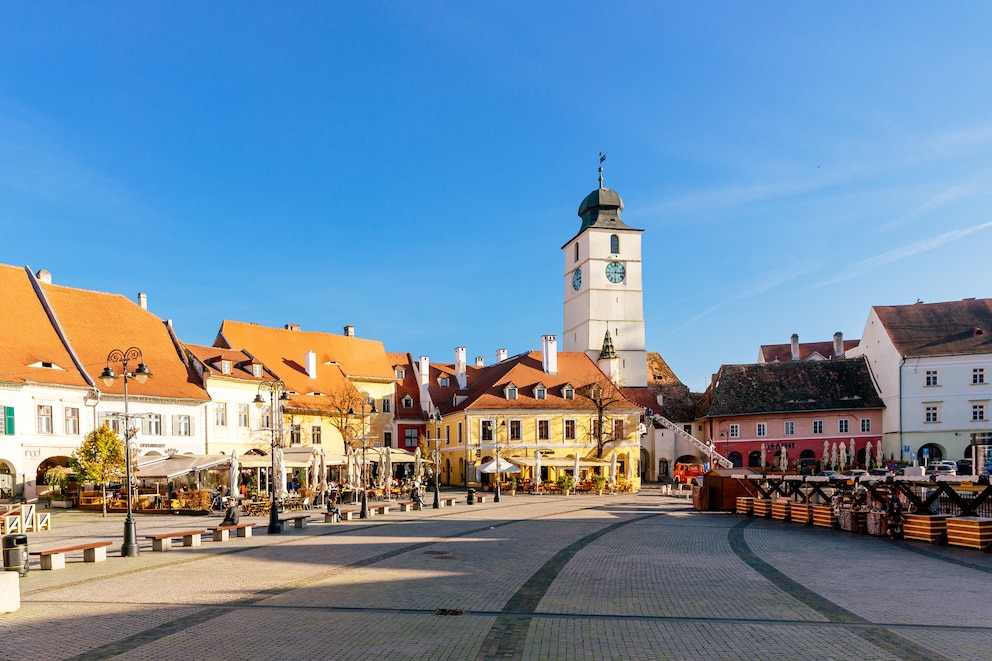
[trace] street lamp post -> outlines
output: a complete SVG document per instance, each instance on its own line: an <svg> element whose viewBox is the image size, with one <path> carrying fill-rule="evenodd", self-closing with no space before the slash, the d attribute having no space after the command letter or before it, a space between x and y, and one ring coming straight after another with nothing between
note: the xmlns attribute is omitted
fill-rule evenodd
<svg viewBox="0 0 992 661"><path fill-rule="evenodd" d="M134 377L139 383L143 383L152 375L144 363L141 350L136 347L130 347L125 352L115 348L107 355L107 364L100 378L109 388L118 377L110 363L119 363L124 381L124 434L126 470L126 513L121 551L121 557L137 557L139 552L132 506L133 472L131 457L131 441L134 435L134 430L131 424L133 418L138 416L131 416L129 412L129 391L128 386L129 378ZM128 371L128 362L139 361L133 373Z"/></svg>
<svg viewBox="0 0 992 661"><path fill-rule="evenodd" d="M280 380L259 383L258 393L253 401L257 408L261 409L264 404L263 392L268 392L270 405L269 427L271 434L270 448L271 464L271 474L269 482L270 500L269 520L267 530L268 534L277 534L281 532L276 486L276 454L281 445L282 416L281 405L289 400L285 384ZM278 414L278 425L276 418Z"/></svg>
<svg viewBox="0 0 992 661"><path fill-rule="evenodd" d="M492 422L492 430L495 450L496 480L495 490L493 499L494 503L498 503L501 501L500 476L500 465L499 446L498 431L495 419L495 417ZM501 424L505 427L505 419Z"/></svg>
<svg viewBox="0 0 992 661"><path fill-rule="evenodd" d="M435 447L433 452L434 468L434 492L433 509L440 509L439 489L440 469L440 433L437 433L435 441ZM442 417L439 410L435 407L429 419L437 425L441 423Z"/></svg>
<svg viewBox="0 0 992 661"><path fill-rule="evenodd" d="M358 404L361 421L362 437L361 435L363 468L360 517L362 519L368 519L368 513L367 495L368 483L368 471L367 452L369 437L366 433L366 416L377 413L375 405L375 400L370 396L353 398L348 411L349 415L356 415L355 405ZM366 407L370 408L366 414Z"/></svg>

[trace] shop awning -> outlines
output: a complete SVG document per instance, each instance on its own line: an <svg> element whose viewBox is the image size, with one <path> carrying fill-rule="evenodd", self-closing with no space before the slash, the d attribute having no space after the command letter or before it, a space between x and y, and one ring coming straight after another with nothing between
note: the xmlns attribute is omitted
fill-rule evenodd
<svg viewBox="0 0 992 661"><path fill-rule="evenodd" d="M402 449L392 448L374 447L368 449L369 461L378 462L384 459L386 453L389 453L391 463L410 463L415 462L415 454Z"/></svg>
<svg viewBox="0 0 992 661"><path fill-rule="evenodd" d="M272 458L267 455L253 455L240 455L238 461L240 468L263 468L271 468L272 462ZM284 465L288 468L304 468L308 467L310 462L306 460L301 461L295 458L291 459L284 453Z"/></svg>
<svg viewBox="0 0 992 661"><path fill-rule="evenodd" d="M542 454L541 461L541 467L552 467L573 468L575 464L574 458L560 457L547 457ZM535 459L532 457L506 457L507 461L518 466L535 467ZM580 459L579 464L580 468L593 468L611 465L608 461L593 459Z"/></svg>
<svg viewBox="0 0 992 661"><path fill-rule="evenodd" d="M135 472L136 477L141 480L167 480L201 470L223 467L230 464L231 457L224 455L175 455L166 459L138 465Z"/></svg>

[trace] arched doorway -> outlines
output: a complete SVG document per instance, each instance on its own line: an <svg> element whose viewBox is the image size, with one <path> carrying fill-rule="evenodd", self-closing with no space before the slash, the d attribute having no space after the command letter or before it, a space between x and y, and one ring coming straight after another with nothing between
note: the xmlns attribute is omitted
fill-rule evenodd
<svg viewBox="0 0 992 661"><path fill-rule="evenodd" d="M45 477L45 473L51 468L57 466L68 467L70 458L65 456L48 457L40 463L36 472L36 492L39 497L46 495L50 491Z"/></svg>
<svg viewBox="0 0 992 661"><path fill-rule="evenodd" d="M693 463L697 464L703 462L703 460L695 456L691 455L681 455L676 461L676 463Z"/></svg>
<svg viewBox="0 0 992 661"><path fill-rule="evenodd" d="M649 477L648 473L648 469L651 465L650 456L647 451L642 449L640 453L640 460L639 464L640 468L640 479L642 483L648 481Z"/></svg>
<svg viewBox="0 0 992 661"><path fill-rule="evenodd" d="M669 477L669 463L668 459L659 459L658 476L658 480L661 481L661 480Z"/></svg>
<svg viewBox="0 0 992 661"><path fill-rule="evenodd" d="M739 468L743 466L743 459L741 453L736 451L729 453L728 458L731 461L734 468Z"/></svg>
<svg viewBox="0 0 992 661"><path fill-rule="evenodd" d="M922 466L925 460L926 463L943 460L945 454L942 447L936 444L931 443L922 446L917 454Z"/></svg>
<svg viewBox="0 0 992 661"><path fill-rule="evenodd" d="M751 451L748 456L748 468L763 468L761 460L761 451Z"/></svg>
<svg viewBox="0 0 992 661"><path fill-rule="evenodd" d="M11 499L16 495L15 490L15 478L13 465L3 460L0 460L0 499Z"/></svg>

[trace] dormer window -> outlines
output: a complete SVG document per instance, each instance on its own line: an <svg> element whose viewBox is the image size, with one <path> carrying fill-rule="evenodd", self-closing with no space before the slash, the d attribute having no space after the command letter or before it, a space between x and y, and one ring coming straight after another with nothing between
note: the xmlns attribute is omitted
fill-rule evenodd
<svg viewBox="0 0 992 661"><path fill-rule="evenodd" d="M505 398L509 400L517 400L517 387L511 383L506 386L504 390Z"/></svg>
<svg viewBox="0 0 992 661"><path fill-rule="evenodd" d="M439 379L439 385L442 387L448 387L449 385L449 377L447 376L441 376Z"/></svg>
<svg viewBox="0 0 992 661"><path fill-rule="evenodd" d="M405 370L403 369L396 369L395 371L396 379L397 379L401 380L405 378Z"/></svg>
<svg viewBox="0 0 992 661"><path fill-rule="evenodd" d="M257 363L252 365L252 373L254 377L259 378L263 377L263 366Z"/></svg>
<svg viewBox="0 0 992 661"><path fill-rule="evenodd" d="M221 372L224 374L231 374L233 365L231 360L221 360Z"/></svg>
<svg viewBox="0 0 992 661"><path fill-rule="evenodd" d="M402 403L404 408L412 408L414 403L413 399L409 394L403 397Z"/></svg>
<svg viewBox="0 0 992 661"><path fill-rule="evenodd" d="M535 387L534 394L535 398L539 400L546 400L546 389L544 385L539 385Z"/></svg>
<svg viewBox="0 0 992 661"><path fill-rule="evenodd" d="M567 400L573 400L575 392L574 388L570 385L565 385L562 389L562 397Z"/></svg>

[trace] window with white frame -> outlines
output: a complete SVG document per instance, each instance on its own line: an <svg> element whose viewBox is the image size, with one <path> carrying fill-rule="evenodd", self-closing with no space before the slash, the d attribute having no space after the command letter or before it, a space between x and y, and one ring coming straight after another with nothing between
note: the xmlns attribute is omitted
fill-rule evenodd
<svg viewBox="0 0 992 661"><path fill-rule="evenodd" d="M450 444L451 438L451 432L450 425L446 425L445 428L445 443L446 445Z"/></svg>
<svg viewBox="0 0 992 661"><path fill-rule="evenodd" d="M263 365L256 363L252 365L252 372L253 376L257 378L261 378L263 374Z"/></svg>
<svg viewBox="0 0 992 661"><path fill-rule="evenodd" d="M940 408L938 404L924 404L924 419L925 423L935 423L939 422L939 418Z"/></svg>
<svg viewBox="0 0 992 661"><path fill-rule="evenodd" d="M66 407L64 411L65 415L65 435L78 435L80 431L79 420L79 409L75 407Z"/></svg>
<svg viewBox="0 0 992 661"><path fill-rule="evenodd" d="M562 391L562 395L564 399L569 400L574 400L574 389L571 385L566 385Z"/></svg>
<svg viewBox="0 0 992 661"><path fill-rule="evenodd" d="M926 370L925 375L925 386L930 387L937 386L939 385L938 372L937 370Z"/></svg>
<svg viewBox="0 0 992 661"><path fill-rule="evenodd" d="M148 413L143 416L142 421L142 433L148 435L159 436L163 434L162 415L155 413Z"/></svg>
<svg viewBox="0 0 992 661"><path fill-rule="evenodd" d="M311 425L311 443L314 445L322 445L322 429L320 425Z"/></svg>
<svg viewBox="0 0 992 661"><path fill-rule="evenodd" d="M483 441L493 441L493 421L488 419L480 420L480 439Z"/></svg>
<svg viewBox="0 0 992 661"><path fill-rule="evenodd" d="M784 421L784 435L789 436L795 434L795 421Z"/></svg>
<svg viewBox="0 0 992 661"><path fill-rule="evenodd" d="M404 409L405 408L412 408L413 406L413 398L409 395L405 395L402 401Z"/></svg>
<svg viewBox="0 0 992 661"><path fill-rule="evenodd" d="M271 410L269 405L263 405L260 409L260 425L262 429L272 429Z"/></svg>
<svg viewBox="0 0 992 661"><path fill-rule="evenodd" d="M223 374L232 374L232 361L228 360L222 360L221 364L222 368L221 370Z"/></svg>
<svg viewBox="0 0 992 661"><path fill-rule="evenodd" d="M37 426L39 434L52 434L53 432L52 405L37 405Z"/></svg>
<svg viewBox="0 0 992 661"><path fill-rule="evenodd" d="M867 433L871 432L871 418L863 418L860 420L861 432L863 433Z"/></svg>
<svg viewBox="0 0 992 661"><path fill-rule="evenodd" d="M215 426L222 427L227 427L227 408L226 403L220 402L215 402Z"/></svg>
<svg viewBox="0 0 992 661"><path fill-rule="evenodd" d="M564 438L567 440L574 440L576 437L576 421L573 419L566 419L564 422Z"/></svg>
<svg viewBox="0 0 992 661"><path fill-rule="evenodd" d="M100 426L106 425L119 435L122 433L123 427L118 413L104 412L99 414L98 419Z"/></svg>
<svg viewBox="0 0 992 661"><path fill-rule="evenodd" d="M973 368L972 373L972 384L979 385L985 383L985 372L984 368Z"/></svg>
<svg viewBox="0 0 992 661"><path fill-rule="evenodd" d="M982 421L986 419L985 414L986 407L985 403L972 403L972 421Z"/></svg>
<svg viewBox="0 0 992 661"><path fill-rule="evenodd" d="M812 423L812 434L824 434L824 427L823 420L814 420Z"/></svg>
<svg viewBox="0 0 992 661"><path fill-rule="evenodd" d="M418 430L415 428L411 428L407 427L409 428L405 428L404 435L404 447L409 448L417 447L418 443Z"/></svg>
<svg viewBox="0 0 992 661"><path fill-rule="evenodd" d="M736 423L729 424L729 438L740 438L740 425Z"/></svg>
<svg viewBox="0 0 992 661"><path fill-rule="evenodd" d="M448 387L449 385L449 377L447 376L441 376L439 379L439 385L442 387Z"/></svg>
<svg viewBox="0 0 992 661"><path fill-rule="evenodd" d="M463 423L458 421L457 426L457 443L462 445L463 441Z"/></svg>
<svg viewBox="0 0 992 661"><path fill-rule="evenodd" d="M535 388L535 399L542 400L546 399L546 388L542 385L540 385Z"/></svg>
<svg viewBox="0 0 992 661"><path fill-rule="evenodd" d="M297 424L291 424L290 427L290 445L300 445L302 441L302 432L301 425Z"/></svg>
<svg viewBox="0 0 992 661"><path fill-rule="evenodd" d="M395 371L395 375L396 379L400 379L400 380L405 378L405 370L403 369L396 369Z"/></svg>
<svg viewBox="0 0 992 661"><path fill-rule="evenodd" d="M767 436L767 423L763 422L756 423L756 437L763 437Z"/></svg>
<svg viewBox="0 0 992 661"><path fill-rule="evenodd" d="M192 436L193 430L191 415L177 415L173 417L173 435L178 436Z"/></svg>
<svg viewBox="0 0 992 661"><path fill-rule="evenodd" d="M840 419L838 422L838 433L843 434L849 433L849 420L845 419Z"/></svg>
<svg viewBox="0 0 992 661"><path fill-rule="evenodd" d="M505 395L506 399L513 400L517 399L517 389L515 385L509 384L505 389Z"/></svg>
<svg viewBox="0 0 992 661"><path fill-rule="evenodd" d="M598 439L600 434L599 435L600 429L599 422L598 418L593 418L591 422L590 431L591 429L591 435L594 439Z"/></svg>
<svg viewBox="0 0 992 661"><path fill-rule="evenodd" d="M537 421L537 426L538 440L541 440L545 441L550 439L550 421L546 419L542 419Z"/></svg>
<svg viewBox="0 0 992 661"><path fill-rule="evenodd" d="M515 440L519 441L522 437L522 424L521 420L511 420L509 423L509 440Z"/></svg>
<svg viewBox="0 0 992 661"><path fill-rule="evenodd" d="M238 424L239 428L247 429L249 426L249 404L238 404Z"/></svg>

